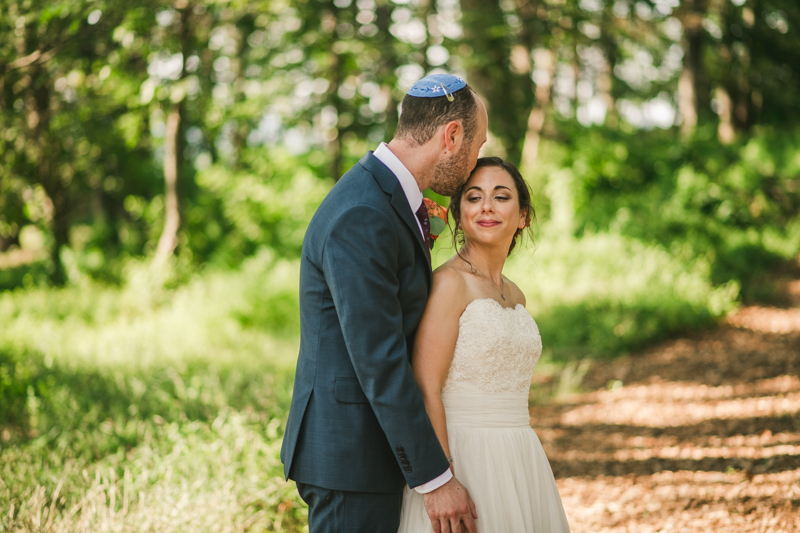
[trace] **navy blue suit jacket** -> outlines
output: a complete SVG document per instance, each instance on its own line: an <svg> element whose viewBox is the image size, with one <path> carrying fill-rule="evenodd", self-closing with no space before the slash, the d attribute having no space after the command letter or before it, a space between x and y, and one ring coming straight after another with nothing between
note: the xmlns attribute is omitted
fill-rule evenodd
<svg viewBox="0 0 800 533"><path fill-rule="evenodd" d="M399 181L384 164L368 152L332 189L312 218L303 243L300 277L301 341L292 401L281 452L285 475L296 481L335 490L388 493L400 491L406 483L416 487L442 474L449 465L430 422L410 364L414 336L430 291L432 276L428 252Z"/></svg>

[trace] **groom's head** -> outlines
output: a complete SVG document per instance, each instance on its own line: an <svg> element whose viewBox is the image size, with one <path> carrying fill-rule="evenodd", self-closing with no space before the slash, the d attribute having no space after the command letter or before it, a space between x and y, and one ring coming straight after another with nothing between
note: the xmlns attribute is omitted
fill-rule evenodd
<svg viewBox="0 0 800 533"><path fill-rule="evenodd" d="M452 121L461 122L466 140L471 142L475 136L478 106L476 95L473 89L461 79L451 75L439 74L429 76L418 81L405 96L401 105L401 111L395 136L420 146L426 144L442 126Z"/></svg>
<svg viewBox="0 0 800 533"><path fill-rule="evenodd" d="M395 139L402 140L409 146L435 150L439 154L430 186L437 193L448 196L452 194L465 182L476 163L480 148L486 140L488 121L484 104L470 86L463 79L447 74L434 74L416 82L403 99Z"/></svg>

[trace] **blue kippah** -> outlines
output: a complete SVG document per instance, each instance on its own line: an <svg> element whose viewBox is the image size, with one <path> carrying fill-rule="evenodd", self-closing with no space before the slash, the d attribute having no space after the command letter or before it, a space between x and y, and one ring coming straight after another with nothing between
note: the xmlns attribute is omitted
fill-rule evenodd
<svg viewBox="0 0 800 533"><path fill-rule="evenodd" d="M415 83L407 93L409 96L430 98L435 97L448 96L448 100L452 100L452 93L458 91L466 86L466 82L462 79L456 76L448 74L433 74L421 79Z"/></svg>

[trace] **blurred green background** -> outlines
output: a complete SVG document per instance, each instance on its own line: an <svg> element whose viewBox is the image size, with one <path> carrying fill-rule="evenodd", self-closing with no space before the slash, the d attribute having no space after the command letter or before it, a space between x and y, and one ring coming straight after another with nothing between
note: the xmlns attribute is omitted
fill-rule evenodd
<svg viewBox="0 0 800 533"><path fill-rule="evenodd" d="M538 217L533 243L513 255L506 273L523 288L546 345L542 370L576 369L586 359L619 355L668 336L711 326L742 302L782 303L778 279L795 265L800 235L800 5L794 0L132 0L4 0L0 10L0 531L302 531L306 514L291 484L283 482L278 455L298 342L297 290L299 250L311 214L341 173L394 132L400 99L416 79L441 69L464 75L490 108L490 138L483 155L500 155L520 165L534 192ZM445 234L433 252L436 265L454 253Z"/></svg>

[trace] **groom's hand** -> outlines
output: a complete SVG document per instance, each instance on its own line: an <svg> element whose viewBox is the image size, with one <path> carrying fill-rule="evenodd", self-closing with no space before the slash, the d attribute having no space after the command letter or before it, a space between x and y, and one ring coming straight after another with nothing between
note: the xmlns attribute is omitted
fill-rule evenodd
<svg viewBox="0 0 800 533"><path fill-rule="evenodd" d="M454 476L452 479L437 489L423 495L424 504L435 533L462 533L462 523L468 533L478 533L474 521L478 518L475 506L466 489Z"/></svg>

